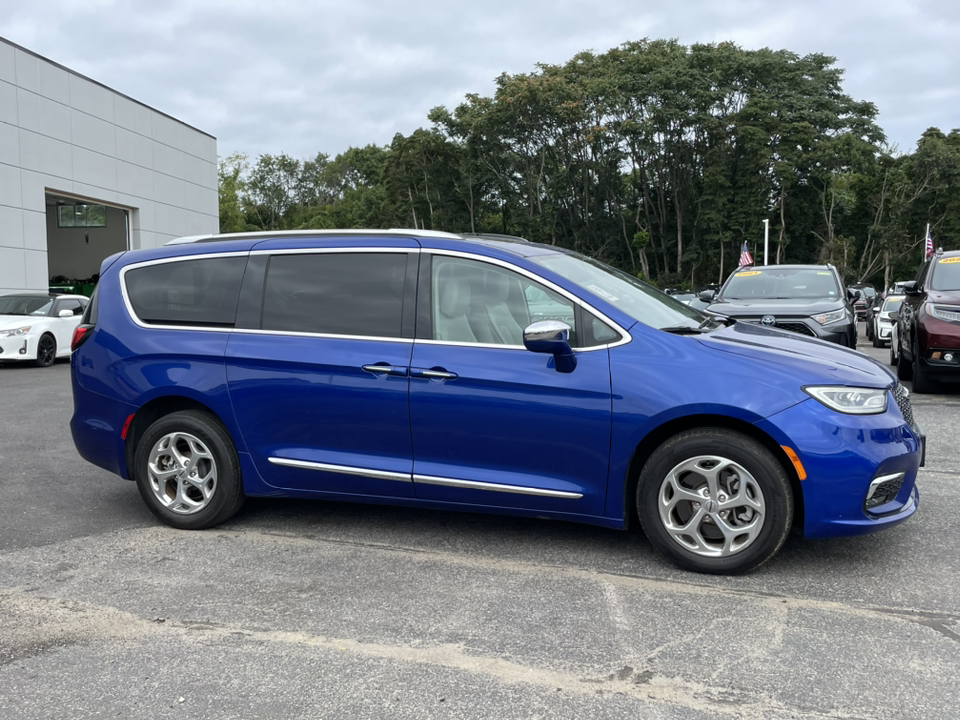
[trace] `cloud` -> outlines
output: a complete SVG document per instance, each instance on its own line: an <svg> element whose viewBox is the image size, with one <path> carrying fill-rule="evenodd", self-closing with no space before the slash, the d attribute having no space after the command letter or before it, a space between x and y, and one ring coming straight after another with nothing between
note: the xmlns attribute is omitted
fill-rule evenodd
<svg viewBox="0 0 960 720"><path fill-rule="evenodd" d="M526 2L491 0L486 3L335 1L170 0L151 4L117 0L94 0L79 4L69 0L7 0L0 26L2 36L218 137L220 153L286 153L299 157L339 153L351 145L388 144L393 136L427 125L426 114L435 105L455 106L468 93L491 94L499 73L531 72L537 63L563 63L582 49L601 52L628 40L675 37L685 44L731 40L746 48L783 48L802 54L819 52L837 57L846 72L844 89L856 99L873 101L880 110L879 122L891 140L908 151L929 125L949 130L960 115L954 75L959 63L960 6L952 0L773 3L760 0L682 0L660 6L617 0L591 6L569 0Z"/></svg>

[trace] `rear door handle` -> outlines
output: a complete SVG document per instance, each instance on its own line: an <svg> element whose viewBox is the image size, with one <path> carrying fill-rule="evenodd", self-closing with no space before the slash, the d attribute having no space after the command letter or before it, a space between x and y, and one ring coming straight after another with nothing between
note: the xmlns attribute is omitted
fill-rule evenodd
<svg viewBox="0 0 960 720"><path fill-rule="evenodd" d="M431 379L439 379L450 380L457 379L459 375L440 369L411 368L411 375L414 377L423 377Z"/></svg>
<svg viewBox="0 0 960 720"><path fill-rule="evenodd" d="M395 366L384 364L370 364L362 366L363 370L374 374L400 376L407 376L408 372L408 368L404 366Z"/></svg>

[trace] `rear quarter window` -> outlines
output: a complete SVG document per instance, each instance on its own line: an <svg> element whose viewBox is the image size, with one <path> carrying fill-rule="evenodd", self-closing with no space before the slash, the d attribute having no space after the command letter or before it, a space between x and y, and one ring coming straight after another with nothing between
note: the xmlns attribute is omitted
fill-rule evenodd
<svg viewBox="0 0 960 720"><path fill-rule="evenodd" d="M232 327L235 323L240 286L247 259L243 257L222 257L164 262L130 269L126 273L124 279L129 299L135 314L142 322L151 324Z"/></svg>

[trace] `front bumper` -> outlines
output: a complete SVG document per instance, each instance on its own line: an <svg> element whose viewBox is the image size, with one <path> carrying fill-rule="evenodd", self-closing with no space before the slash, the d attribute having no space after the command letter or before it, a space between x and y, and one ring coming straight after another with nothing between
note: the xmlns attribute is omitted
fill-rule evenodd
<svg viewBox="0 0 960 720"><path fill-rule="evenodd" d="M24 336L4 337L0 337L0 362L23 361L32 361L36 359L37 345L37 339L30 335L22 335Z"/></svg>
<svg viewBox="0 0 960 720"><path fill-rule="evenodd" d="M919 494L916 488L916 478L923 460L924 440L922 429L905 418L891 392L886 413L878 415L847 415L833 411L812 399L800 403L763 421L759 425L783 445L791 447L798 455L808 476L801 482L804 534L808 537L835 537L875 532L908 519L919 506ZM903 480L895 496L883 505L868 509L864 506L873 482L876 478L903 473Z"/></svg>

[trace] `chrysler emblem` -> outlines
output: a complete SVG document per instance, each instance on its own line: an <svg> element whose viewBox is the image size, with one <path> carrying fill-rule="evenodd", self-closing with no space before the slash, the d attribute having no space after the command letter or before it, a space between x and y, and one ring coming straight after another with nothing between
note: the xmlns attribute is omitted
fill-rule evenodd
<svg viewBox="0 0 960 720"><path fill-rule="evenodd" d="M761 324L765 326L774 326L776 323L776 318L771 315L766 315L761 318Z"/></svg>

